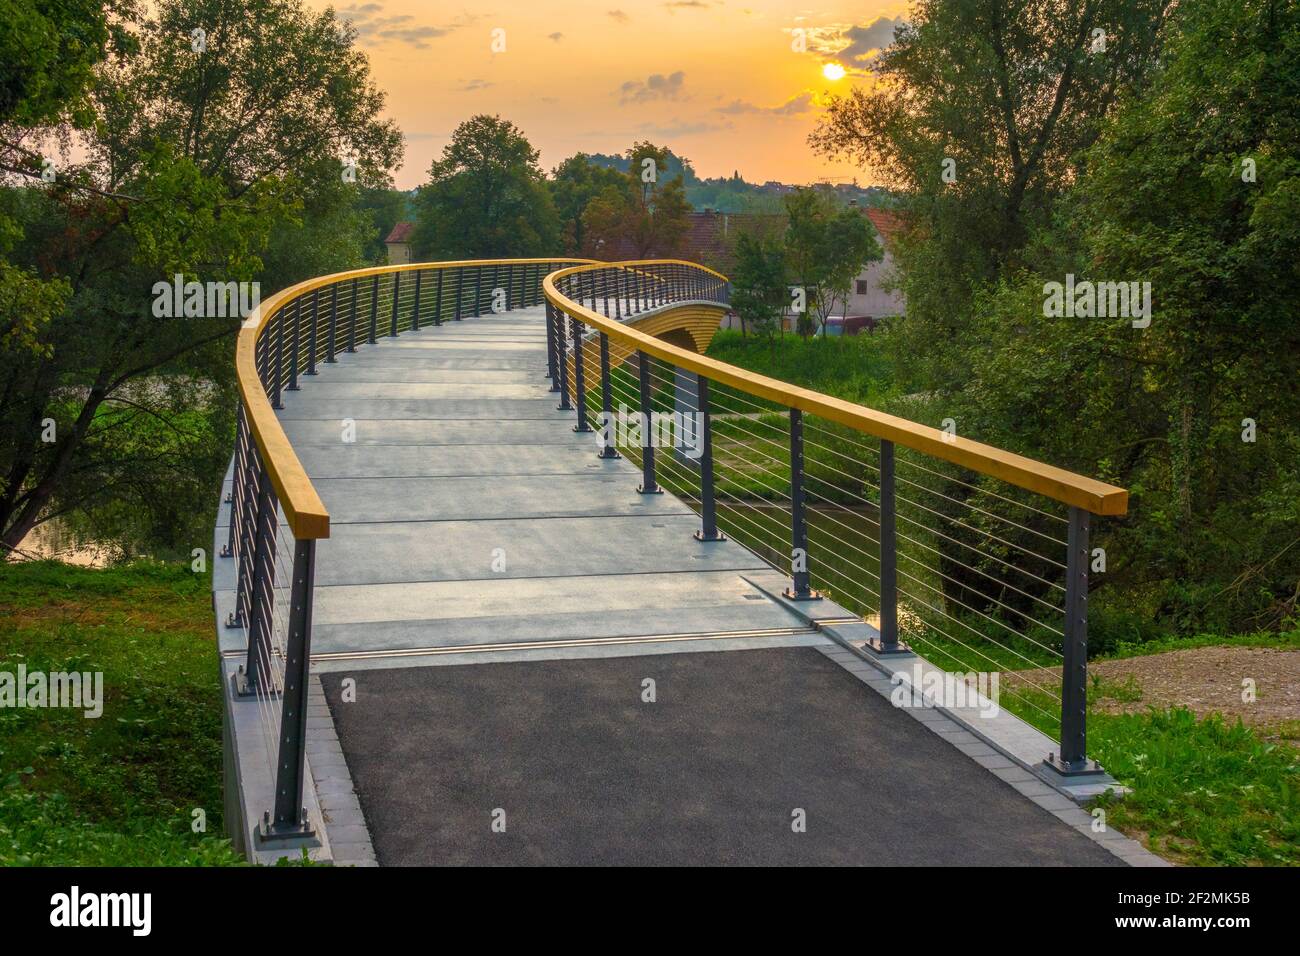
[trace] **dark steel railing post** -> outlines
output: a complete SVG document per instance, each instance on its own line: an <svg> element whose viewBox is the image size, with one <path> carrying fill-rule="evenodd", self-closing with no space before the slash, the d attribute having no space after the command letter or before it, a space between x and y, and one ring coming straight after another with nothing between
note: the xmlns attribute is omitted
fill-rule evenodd
<svg viewBox="0 0 1300 956"><path fill-rule="evenodd" d="M257 454L252 437L245 428L244 465L242 471L237 552L238 592L236 609L227 622L228 627L245 627L250 620L255 570L256 515L259 504L258 495L259 470ZM241 418L245 414L241 408Z"/></svg>
<svg viewBox="0 0 1300 956"><path fill-rule="evenodd" d="M574 342L575 398L577 413L577 422L574 427L574 431L580 433L592 432L588 420L586 404L584 365L583 327L577 318L572 318L572 334Z"/></svg>
<svg viewBox="0 0 1300 956"><path fill-rule="evenodd" d="M351 283L351 302L347 353L356 353L357 326L359 297L359 279L354 278Z"/></svg>
<svg viewBox="0 0 1300 956"><path fill-rule="evenodd" d="M236 422L237 426L231 490L228 500L230 505L227 541L220 553L220 557L233 557L237 552L237 539L236 534L241 506L242 486L242 474L246 465L245 428L242 406L237 406Z"/></svg>
<svg viewBox="0 0 1300 956"><path fill-rule="evenodd" d="M897 603L897 552L895 474L895 447L893 441L881 440L879 459L880 464L879 549L879 599L879 638L868 641L868 646L878 654L909 653L909 647L898 640Z"/></svg>
<svg viewBox="0 0 1300 956"><path fill-rule="evenodd" d="M551 380L550 392L560 391L557 367L557 355L554 307L548 299L544 307L546 332L547 336L547 375Z"/></svg>
<svg viewBox="0 0 1300 956"><path fill-rule="evenodd" d="M1072 505L1069 510L1063 655L1063 684L1062 688L1060 754L1049 756L1048 763L1058 771L1067 775L1100 772L1096 764L1088 760L1086 753L1087 664L1087 604L1090 514L1082 508Z"/></svg>
<svg viewBox="0 0 1300 956"><path fill-rule="evenodd" d="M642 460L643 480L637 491L642 494L663 494L663 489L657 484L655 470L655 450L653 446L653 418L652 405L650 356L642 351L638 351L639 392L640 404L640 441Z"/></svg>
<svg viewBox="0 0 1300 956"><path fill-rule="evenodd" d="M272 386L271 403L273 408L278 409L282 408L281 395L281 388L283 381L285 334L285 308L281 308L274 318L277 324Z"/></svg>
<svg viewBox="0 0 1300 956"><path fill-rule="evenodd" d="M480 265L476 267L475 272L474 304L473 317L480 317L481 313L481 289L482 273L484 267Z"/></svg>
<svg viewBox="0 0 1300 956"><path fill-rule="evenodd" d="M377 273L373 279L372 284L370 313L368 331L368 343L374 345L377 341L377 318L378 312L379 278Z"/></svg>
<svg viewBox="0 0 1300 956"><path fill-rule="evenodd" d="M560 410L572 410L573 406L570 402L568 372L567 325L565 313L558 308L554 308L555 319L557 360L559 364L560 392L560 404L556 407Z"/></svg>
<svg viewBox="0 0 1300 956"><path fill-rule="evenodd" d="M457 270L456 301L454 311L453 320L459 322L462 318L463 288L464 286L464 266L459 266Z"/></svg>
<svg viewBox="0 0 1300 956"><path fill-rule="evenodd" d="M791 555L792 585L783 594L789 599L799 601L820 599L820 594L810 588L810 580L807 530L803 481L804 475L804 450L802 410L793 407L790 412L791 513L792 549Z"/></svg>
<svg viewBox="0 0 1300 956"><path fill-rule="evenodd" d="M513 291L514 269L512 264L507 264L506 268L505 299L506 312L512 311L513 306Z"/></svg>
<svg viewBox="0 0 1300 956"><path fill-rule="evenodd" d="M440 326L442 322L441 316L443 296L443 283L445 268L439 268L437 271L437 277L435 293L435 299L434 320L435 326Z"/></svg>
<svg viewBox="0 0 1300 956"><path fill-rule="evenodd" d="M605 459L616 459L621 457L616 446L612 400L612 378L608 335L602 331L599 336L602 398L603 426L601 431L602 443L598 457Z"/></svg>
<svg viewBox="0 0 1300 956"><path fill-rule="evenodd" d="M415 270L415 282L413 304L411 323L411 331L418 331L419 329L422 270Z"/></svg>
<svg viewBox="0 0 1300 956"><path fill-rule="evenodd" d="M277 529L277 505L270 476L259 457L255 455L257 507L254 515L251 596L247 632L247 649L245 662L234 675L234 691L236 696L245 697L259 693L270 694L274 689L265 686L268 675L263 671L262 654L270 654L271 609L267 606L274 587L275 561L275 538Z"/></svg>
<svg viewBox="0 0 1300 956"><path fill-rule="evenodd" d="M309 328L307 366L305 374L313 376L317 374L316 367L316 356L318 341L319 309L319 289L312 291L311 319Z"/></svg>
<svg viewBox="0 0 1300 956"><path fill-rule="evenodd" d="M302 297L300 296L292 302L293 314L291 352L289 358L289 382L286 388L287 392L300 390L298 383L298 362L300 354L300 334Z"/></svg>
<svg viewBox="0 0 1300 956"><path fill-rule="evenodd" d="M329 323L327 333L327 355L325 360L326 364L336 364L338 308L338 284L334 283L331 287Z"/></svg>
<svg viewBox="0 0 1300 956"><path fill-rule="evenodd" d="M390 326L389 337L398 337L398 317L400 294L400 272L393 272L392 303L390 315Z"/></svg>
<svg viewBox="0 0 1300 956"><path fill-rule="evenodd" d="M696 539L702 541L725 541L725 536L717 529L711 430L711 417L709 397L709 380L703 375L697 375L697 407L696 438L701 443L700 474L702 528L695 533Z"/></svg>
<svg viewBox="0 0 1300 956"><path fill-rule="evenodd" d="M277 751L276 787L273 814L269 821L264 820L259 832L262 839L311 836L312 831L303 800L305 747L315 554L315 540L295 541L285 654L284 685L281 706L280 734Z"/></svg>

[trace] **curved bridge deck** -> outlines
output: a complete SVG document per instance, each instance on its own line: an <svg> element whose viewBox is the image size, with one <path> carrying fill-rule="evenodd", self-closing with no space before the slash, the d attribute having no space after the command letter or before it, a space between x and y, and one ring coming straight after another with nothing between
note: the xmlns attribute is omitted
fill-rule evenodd
<svg viewBox="0 0 1300 956"><path fill-rule="evenodd" d="M312 665L321 682L308 710L309 764L336 861L382 863L803 863L1106 864L1147 859L1135 844L1088 838L1089 816L940 712L891 707L889 677L825 635L807 615L837 616L829 600L800 611L777 598L788 580L737 543L695 541L699 517L673 495L639 495L640 470L627 460L598 460L593 434L578 434L547 385L544 311L539 307L430 326L341 356L283 396L280 423L330 514L331 532L316 554ZM234 631L222 644L228 658L241 647ZM224 616L230 592L218 584L217 611Z"/></svg>
<svg viewBox="0 0 1300 956"><path fill-rule="evenodd" d="M737 632L746 643L808 643L809 628L744 578L763 579L779 590L785 580L750 552L732 542L695 542L696 514L671 495L638 495L640 471L626 460L599 460L593 434L575 434L573 412L561 412L546 380L544 310L536 308L475 318L407 334L343 356L284 398L280 421L331 515L331 537L318 549L312 653L320 670L361 667L396 656L443 657L456 648L470 648L475 661L499 647L507 657L533 644L543 656L617 653L619 642L663 638L669 646L693 643L703 635ZM572 642L605 642L605 650L585 650ZM349 419L356 435L344 436Z"/></svg>

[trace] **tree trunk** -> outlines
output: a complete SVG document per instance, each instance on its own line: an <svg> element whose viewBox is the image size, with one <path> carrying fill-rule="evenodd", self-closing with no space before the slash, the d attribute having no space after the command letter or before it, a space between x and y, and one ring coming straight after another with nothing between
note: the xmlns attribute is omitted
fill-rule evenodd
<svg viewBox="0 0 1300 956"><path fill-rule="evenodd" d="M83 440L99 407L107 396L105 373L101 371L85 402L69 435L57 441L59 450L52 464L27 496L16 517L11 514L4 516L5 525L0 540L6 551L17 548L30 531L41 522L41 515L73 461L75 452Z"/></svg>

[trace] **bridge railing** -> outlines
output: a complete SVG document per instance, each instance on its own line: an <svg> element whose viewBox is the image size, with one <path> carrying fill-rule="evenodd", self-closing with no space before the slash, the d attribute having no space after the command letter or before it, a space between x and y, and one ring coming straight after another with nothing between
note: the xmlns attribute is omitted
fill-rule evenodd
<svg viewBox="0 0 1300 956"><path fill-rule="evenodd" d="M914 646L936 665L966 678L950 691L969 702L977 689L1002 701L1061 742L1044 763L1064 775L1096 773L1086 754L1086 678L1089 535L1091 517L1125 514L1127 491L957 435L720 362L626 324L651 309L715 307L719 318L730 291L726 278L699 265L670 260L567 267L545 278L550 366L561 407L576 409L578 431L593 430L601 457L624 455L640 464L644 494L668 488L701 514L700 541L731 537L789 576L788 600L816 601L823 593L876 627L874 653L904 655Z"/></svg>
<svg viewBox="0 0 1300 956"><path fill-rule="evenodd" d="M284 290L262 303L241 328L235 354L240 394L228 538L222 555L236 562L236 606L224 625L247 632L246 656L234 679L235 695L257 701L270 778L275 781L274 806L265 813L259 832L263 840L303 837L310 833L303 797L307 689L317 542L329 537L329 515L290 444L275 414L285 399L344 353L420 328L542 303L542 277L563 265L591 261L559 258L462 261L375 267L311 279Z"/></svg>

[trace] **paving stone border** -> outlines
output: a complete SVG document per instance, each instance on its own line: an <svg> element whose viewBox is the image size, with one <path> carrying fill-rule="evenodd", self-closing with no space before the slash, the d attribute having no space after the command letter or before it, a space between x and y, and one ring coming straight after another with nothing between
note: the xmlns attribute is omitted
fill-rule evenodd
<svg viewBox="0 0 1300 956"><path fill-rule="evenodd" d="M332 853L333 865L373 867L378 865L370 835L336 731L318 674L312 673L309 679L307 727L307 755L313 781Z"/></svg>

